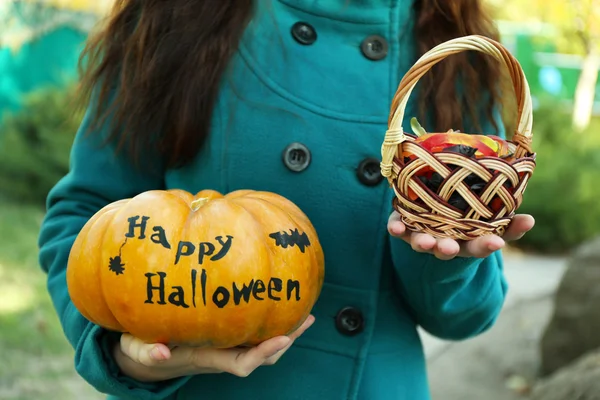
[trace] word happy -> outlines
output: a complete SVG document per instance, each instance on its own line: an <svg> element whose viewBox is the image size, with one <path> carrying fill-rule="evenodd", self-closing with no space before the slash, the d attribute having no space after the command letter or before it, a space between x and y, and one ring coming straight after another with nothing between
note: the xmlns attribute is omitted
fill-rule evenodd
<svg viewBox="0 0 600 400"><path fill-rule="evenodd" d="M200 297L203 307L210 301L220 309L228 305L238 305L252 301L300 301L300 281L291 279L285 281L274 276L267 281L255 278L243 283L233 282L209 291L209 272L203 268L191 268L188 286L168 286L168 272L149 272L144 274L146 281L146 297L145 304L171 305L186 308L192 307L196 308ZM118 255L109 259L109 269L118 276L126 275L127 263L122 257L121 250L132 239L142 240L147 239L170 250L175 249L173 262L176 269L183 258L192 258L200 267L208 260L215 262L224 259L231 249L234 239L233 235L217 236L213 240L194 243L187 241L180 241L173 247L169 242L164 228L160 226L149 226L149 216L133 216L128 219L129 225ZM275 232L269 235L278 247L293 249L294 247L303 253L310 244L307 235L295 229L289 232Z"/></svg>

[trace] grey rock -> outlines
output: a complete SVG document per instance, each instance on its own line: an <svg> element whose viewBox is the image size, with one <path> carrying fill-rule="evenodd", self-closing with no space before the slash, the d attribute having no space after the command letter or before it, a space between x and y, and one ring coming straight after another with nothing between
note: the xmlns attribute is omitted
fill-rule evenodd
<svg viewBox="0 0 600 400"><path fill-rule="evenodd" d="M541 375L545 376L554 372L590 351L600 348L600 237L586 243L576 250L568 263L568 267L559 286L556 294L553 314L541 340Z"/></svg>
<svg viewBox="0 0 600 400"><path fill-rule="evenodd" d="M455 342L436 354L428 360L428 371L432 400L524 400L524 395L528 393L531 385L536 381L539 367L539 349L538 344L544 327L551 314L553 304L549 295L539 299L520 302L502 311L496 324L489 331L467 341Z"/></svg>
<svg viewBox="0 0 600 400"><path fill-rule="evenodd" d="M530 398L532 400L600 400L600 349L579 358L572 363L547 377L536 384Z"/></svg>

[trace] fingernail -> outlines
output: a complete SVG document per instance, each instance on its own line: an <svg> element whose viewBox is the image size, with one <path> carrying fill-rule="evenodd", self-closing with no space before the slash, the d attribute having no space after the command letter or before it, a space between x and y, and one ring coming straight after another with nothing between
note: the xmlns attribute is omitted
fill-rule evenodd
<svg viewBox="0 0 600 400"><path fill-rule="evenodd" d="M435 247L435 243L434 245L428 246L421 245L417 245L418 250L423 252L427 252L431 250Z"/></svg>
<svg viewBox="0 0 600 400"><path fill-rule="evenodd" d="M488 250L492 251L496 251L501 249L504 245L504 243L490 243L492 244L488 244Z"/></svg>
<svg viewBox="0 0 600 400"><path fill-rule="evenodd" d="M511 240L513 241L517 241L521 239L525 236L525 233L523 233L521 234L516 237Z"/></svg>
<svg viewBox="0 0 600 400"><path fill-rule="evenodd" d="M153 359L157 361L161 361L167 358L166 357L163 353L162 353L158 347L153 347L150 353L150 354L152 358Z"/></svg>
<svg viewBox="0 0 600 400"><path fill-rule="evenodd" d="M393 236L397 236L401 235L402 232L400 232L396 229L393 228L393 227L388 230L388 232Z"/></svg>

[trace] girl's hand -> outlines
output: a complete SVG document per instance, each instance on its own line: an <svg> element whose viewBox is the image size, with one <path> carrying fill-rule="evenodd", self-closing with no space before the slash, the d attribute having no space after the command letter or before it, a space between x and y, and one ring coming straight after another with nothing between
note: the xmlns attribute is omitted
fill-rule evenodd
<svg viewBox="0 0 600 400"><path fill-rule="evenodd" d="M200 374L221 373L226 372L241 377L248 377L257 367L275 364L301 334L312 325L315 319L311 314L306 320L301 327L289 336L280 336L267 340L255 347L247 348L217 349L181 347L170 348L163 344L148 344L128 334L123 334L119 344L115 346L114 357L123 374L140 381L148 382L161 381L184 376Z"/></svg>
<svg viewBox="0 0 600 400"><path fill-rule="evenodd" d="M518 240L526 233L533 228L535 222L532 216L521 214L515 216L502 238L495 235L488 235L480 237L471 241L457 241L447 238L437 239L428 234L422 233L413 233L407 230L405 225L401 221L400 213L394 211L390 216L388 223L388 230L390 234L403 240L412 246L413 250L418 252L433 253L438 259L445 260L449 260L457 257L466 257L485 258L494 252L504 247L506 242Z"/></svg>

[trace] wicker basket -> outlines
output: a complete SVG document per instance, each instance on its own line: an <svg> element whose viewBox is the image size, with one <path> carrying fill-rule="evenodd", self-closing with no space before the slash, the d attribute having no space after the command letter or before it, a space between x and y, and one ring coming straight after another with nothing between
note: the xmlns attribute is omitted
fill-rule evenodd
<svg viewBox="0 0 600 400"><path fill-rule="evenodd" d="M517 208L521 205L524 191L535 168L535 154L531 148L532 124L532 104L528 83L518 61L499 43L483 36L473 35L450 40L435 47L422 56L402 79L392 103L388 129L382 148L381 172L388 180L395 193L394 207L400 214L405 225L410 231L427 233L439 238L446 237L461 240L470 240L488 234L503 235ZM420 78L434 65L450 55L471 50L482 52L492 56L499 61L509 72L517 99L518 121L516 131L509 144L514 151L514 159L509 162L499 157L471 158L454 152L438 152L434 154L415 142L416 136L405 133L401 126L409 96ZM419 171L430 167L444 179L435 193L418 179ZM464 181L473 174L477 175L486 184L476 195ZM466 208L461 210L451 205L448 201L456 190L466 202ZM405 150L417 156L405 164L402 154ZM409 199L409 189L417 196L416 200ZM493 200L496 207L489 207Z"/></svg>

